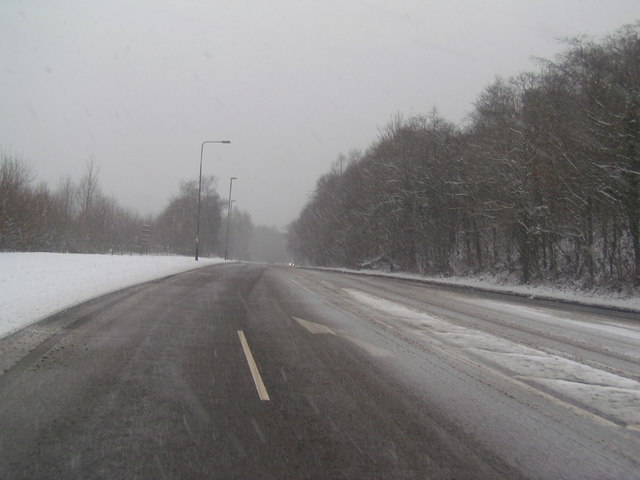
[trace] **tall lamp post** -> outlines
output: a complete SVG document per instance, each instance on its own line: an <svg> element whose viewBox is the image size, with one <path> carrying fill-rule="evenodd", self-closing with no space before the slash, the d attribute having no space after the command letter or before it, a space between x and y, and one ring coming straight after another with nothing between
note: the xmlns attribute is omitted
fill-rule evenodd
<svg viewBox="0 0 640 480"><path fill-rule="evenodd" d="M202 142L201 147L201 152L199 174L198 200L197 209L197 223L195 245L195 260L198 261L199 257L199 247L200 221L201 199L202 175L202 171L203 155L204 145L210 143L217 143L228 144L232 143L228 140L217 140L215 141L206 141Z"/></svg>
<svg viewBox="0 0 640 480"><path fill-rule="evenodd" d="M233 180L237 180L237 177L231 177L230 180L229 196L228 203L228 215L226 227L226 231L225 252L225 260L229 259L228 258L228 246L229 232L231 215L232 205L231 200L231 196Z"/></svg>

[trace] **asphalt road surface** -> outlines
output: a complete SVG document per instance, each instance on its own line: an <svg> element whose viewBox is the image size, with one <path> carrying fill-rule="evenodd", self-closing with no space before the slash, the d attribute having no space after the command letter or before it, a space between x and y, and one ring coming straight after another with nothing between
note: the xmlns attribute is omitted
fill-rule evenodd
<svg viewBox="0 0 640 480"><path fill-rule="evenodd" d="M321 478L518 479L640 479L640 321L634 316L421 285L412 282L291 268L244 264L228 264L208 267L139 286L96 299L0 340L0 479L134 479Z"/></svg>

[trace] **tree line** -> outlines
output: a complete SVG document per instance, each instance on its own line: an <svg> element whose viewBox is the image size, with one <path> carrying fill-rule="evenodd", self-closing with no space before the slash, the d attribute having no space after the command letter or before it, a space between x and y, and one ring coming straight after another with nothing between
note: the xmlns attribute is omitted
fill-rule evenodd
<svg viewBox="0 0 640 480"><path fill-rule="evenodd" d="M567 41L564 52L554 60L540 60L538 72L526 72L507 80L498 78L479 95L467 122L458 126L442 118L435 110L430 115L407 118L398 115L380 133L379 139L365 151L341 155L327 174L318 179L314 194L289 229L288 244L297 261L324 266L373 267L442 275L481 273L517 275L523 283L571 280L586 285L640 285L640 42L638 38L640 23L635 23L602 40L580 38Z"/></svg>
<svg viewBox="0 0 640 480"><path fill-rule="evenodd" d="M34 173L26 161L3 151L0 155L0 251L37 251L83 253L194 255L195 248L198 195L198 180L186 181L180 184L177 193L172 196L159 214L144 217L132 210L121 207L115 199L104 194L99 181L99 168L93 160L88 161L80 179L76 183L69 176L60 180L56 189L51 190L45 182L36 183ZM274 227L254 226L249 214L234 207L229 228L229 256L236 259L281 262L287 261L284 234ZM202 178L200 228L200 255L224 257L226 242L227 201L222 200L215 188L216 177L209 176Z"/></svg>
<svg viewBox="0 0 640 480"><path fill-rule="evenodd" d="M34 185L35 175L27 162L5 152L0 155L0 250L11 251L41 251L93 253L111 251L133 251L137 249L136 242L139 236L142 220L138 214L119 206L115 200L103 194L98 180L99 170L93 161L88 162L84 173L79 181L75 183L69 176L60 180L54 192L44 182Z"/></svg>

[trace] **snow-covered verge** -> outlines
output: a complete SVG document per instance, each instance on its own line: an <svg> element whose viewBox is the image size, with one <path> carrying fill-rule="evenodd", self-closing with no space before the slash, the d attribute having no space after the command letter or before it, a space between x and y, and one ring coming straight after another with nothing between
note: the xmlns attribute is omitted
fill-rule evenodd
<svg viewBox="0 0 640 480"><path fill-rule="evenodd" d="M134 285L212 264L225 262L221 259L209 259L201 258L197 264L193 258L165 256L134 256L37 253L18 253L0 252L0 338L10 333L71 306L96 297Z"/></svg>
<svg viewBox="0 0 640 480"><path fill-rule="evenodd" d="M583 290L577 287L569 285L544 286L536 285L520 285L510 284L490 276L468 277L450 277L428 276L413 274L381 271L377 270L354 270L339 268L303 267L304 268L315 268L352 274L387 277L411 280L431 284L465 287L478 290L502 293L541 299L546 299L585 305L606 307L632 311L640 312L640 289L629 288L625 291L609 292L603 289L590 291Z"/></svg>

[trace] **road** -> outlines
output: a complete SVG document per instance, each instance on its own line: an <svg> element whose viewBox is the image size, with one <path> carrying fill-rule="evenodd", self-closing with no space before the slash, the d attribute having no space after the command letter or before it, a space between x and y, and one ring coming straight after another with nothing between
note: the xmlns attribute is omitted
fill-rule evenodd
<svg viewBox="0 0 640 480"><path fill-rule="evenodd" d="M49 479L57 478L162 479L292 478L549 479L640 479L640 324L638 316L423 285L406 281L341 274L333 272L246 264L226 264L199 269L95 299L0 340L0 478Z"/></svg>

